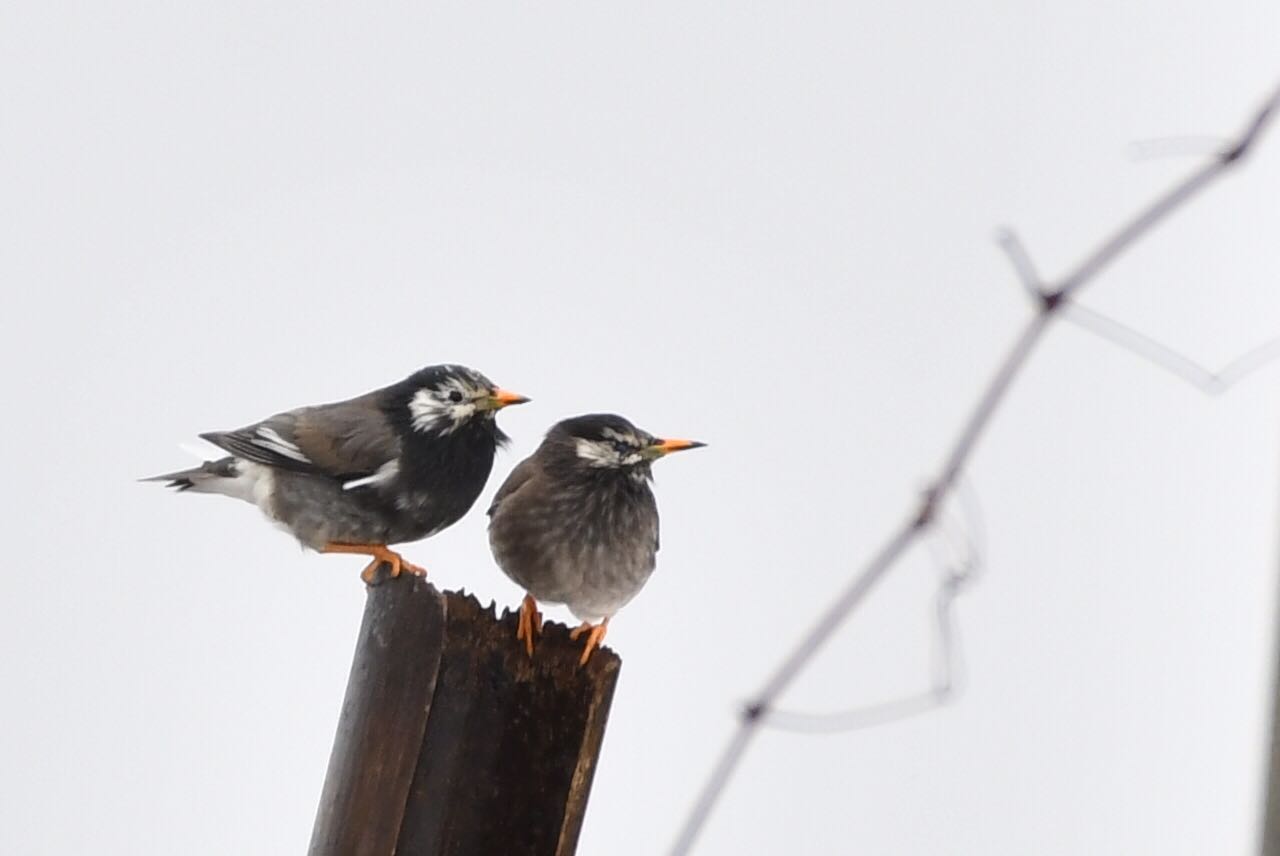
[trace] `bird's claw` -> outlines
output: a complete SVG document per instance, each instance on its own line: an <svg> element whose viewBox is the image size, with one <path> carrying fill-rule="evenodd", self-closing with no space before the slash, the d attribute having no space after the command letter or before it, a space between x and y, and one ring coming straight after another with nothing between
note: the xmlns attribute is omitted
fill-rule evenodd
<svg viewBox="0 0 1280 856"><path fill-rule="evenodd" d="M361 573L361 579L368 585L374 585L379 567L385 563L390 567L390 578L395 579L403 572L422 577L426 577L426 570L422 567L409 562L397 553L383 547L381 552L373 554L375 557Z"/></svg>
<svg viewBox="0 0 1280 856"><path fill-rule="evenodd" d="M400 566L403 571L412 575L425 578L428 573L425 568L409 562L401 557ZM397 575L393 572L393 576Z"/></svg>
<svg viewBox="0 0 1280 856"><path fill-rule="evenodd" d="M605 637L609 621L607 616L600 624L594 625L585 621L570 632L570 639L575 640L584 633L588 633L582 654L579 661L579 667L585 666L588 661L593 650L599 646Z"/></svg>
<svg viewBox="0 0 1280 856"><path fill-rule="evenodd" d="M375 544L347 544L330 542L323 547L322 552L355 553L373 556L372 560L361 573L361 579L368 585L374 585L379 567L384 564L389 565L391 578L397 578L402 571L421 577L426 577L426 569L406 561L402 556L385 545Z"/></svg>
<svg viewBox="0 0 1280 856"><path fill-rule="evenodd" d="M516 637L518 641L524 641L527 654L531 658L533 654L534 644L534 637L541 632L541 627L543 619L542 614L538 611L536 602L531 595L527 594L522 601L518 616L517 631Z"/></svg>

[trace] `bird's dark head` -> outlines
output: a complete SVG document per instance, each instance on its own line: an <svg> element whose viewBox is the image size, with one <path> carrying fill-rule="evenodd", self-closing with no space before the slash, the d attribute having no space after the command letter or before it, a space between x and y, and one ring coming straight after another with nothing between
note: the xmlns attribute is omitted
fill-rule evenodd
<svg viewBox="0 0 1280 856"><path fill-rule="evenodd" d="M647 478L651 462L672 452L701 447L704 443L689 440L661 439L637 427L625 418L612 414L589 414L564 420L553 427L547 437L548 445L559 459L578 468L607 472L629 472Z"/></svg>
<svg viewBox="0 0 1280 856"><path fill-rule="evenodd" d="M438 436L446 436L468 427L486 427L495 432L499 441L507 438L496 428L494 417L498 410L510 405L528 402L528 398L499 388L480 372L461 365L446 364L427 367L415 373L400 384L393 406L404 408L399 415L414 432Z"/></svg>

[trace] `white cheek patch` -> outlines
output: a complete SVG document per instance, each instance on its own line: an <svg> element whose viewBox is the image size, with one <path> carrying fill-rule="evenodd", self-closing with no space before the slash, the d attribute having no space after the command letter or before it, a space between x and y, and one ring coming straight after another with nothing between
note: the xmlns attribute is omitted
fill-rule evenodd
<svg viewBox="0 0 1280 856"><path fill-rule="evenodd" d="M272 428L265 426L259 426L255 432L256 436L252 440L253 444L269 451L303 463L310 463L310 461L297 445L285 439Z"/></svg>
<svg viewBox="0 0 1280 856"><path fill-rule="evenodd" d="M451 433L459 427L475 413L475 403L469 399L470 395L467 391L460 389L464 396L463 400L455 403L447 399L449 389L439 393L428 389L418 390L410 400L409 405L412 426L418 431L435 430L443 434Z"/></svg>
<svg viewBox="0 0 1280 856"><path fill-rule="evenodd" d="M621 463L618 455L611 445L577 437L575 445L577 456L595 467L617 467Z"/></svg>

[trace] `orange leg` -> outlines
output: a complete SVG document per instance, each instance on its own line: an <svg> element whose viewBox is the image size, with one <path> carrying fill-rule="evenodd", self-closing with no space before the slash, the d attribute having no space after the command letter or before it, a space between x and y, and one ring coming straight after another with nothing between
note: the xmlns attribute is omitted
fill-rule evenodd
<svg viewBox="0 0 1280 856"><path fill-rule="evenodd" d="M606 616L598 626L585 622L570 632L570 640L575 640L585 632L589 633L579 663L580 668L587 663L593 650L600 645L605 637L610 618Z"/></svg>
<svg viewBox="0 0 1280 856"><path fill-rule="evenodd" d="M361 573L362 580L369 585L373 584L378 567L385 562L390 566L392 578L398 577L402 570L418 576L426 576L426 570L403 559L400 555L383 544L352 544L329 542L324 545L320 552L329 553L351 553L373 556L372 560Z"/></svg>
<svg viewBox="0 0 1280 856"><path fill-rule="evenodd" d="M517 628L517 640L524 640L527 654L532 658L534 646L534 637L541 632L543 617L537 608L537 604L531 594L526 594L522 601L519 613Z"/></svg>

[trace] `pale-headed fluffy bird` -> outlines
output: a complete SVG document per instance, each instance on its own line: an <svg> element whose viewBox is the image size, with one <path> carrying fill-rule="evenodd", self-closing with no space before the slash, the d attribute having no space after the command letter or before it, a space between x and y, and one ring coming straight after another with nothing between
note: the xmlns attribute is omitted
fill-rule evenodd
<svg viewBox="0 0 1280 856"><path fill-rule="evenodd" d="M583 623L572 635L588 634L580 662L584 665L604 637L610 618L639 592L653 571L659 544L659 516L653 492L651 463L671 453L704 446L697 441L656 438L616 414L592 414L566 419L553 426L538 449L516 467L498 491L489 511L489 543L499 567L527 592L520 609L517 634L531 656L541 620L537 602L564 604Z"/></svg>

